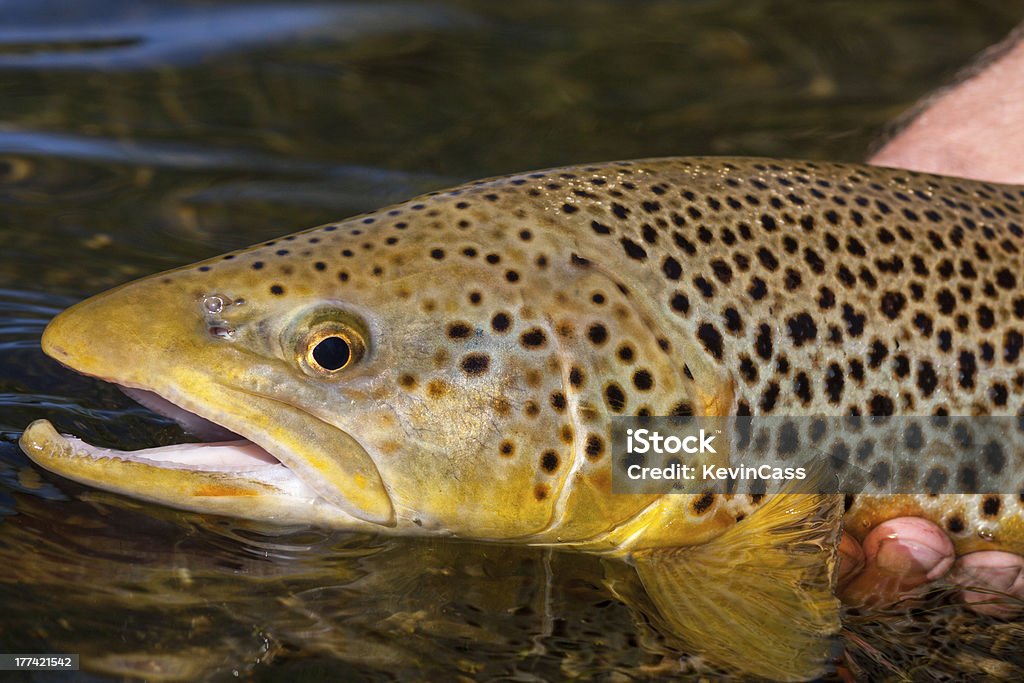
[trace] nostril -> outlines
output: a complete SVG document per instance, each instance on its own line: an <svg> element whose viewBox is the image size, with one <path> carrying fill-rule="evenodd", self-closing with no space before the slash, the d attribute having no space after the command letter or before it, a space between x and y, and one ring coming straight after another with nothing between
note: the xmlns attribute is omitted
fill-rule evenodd
<svg viewBox="0 0 1024 683"><path fill-rule="evenodd" d="M212 295L204 298L203 303L203 308L209 313L213 314L220 313L224 306L224 301L220 296Z"/></svg>
<svg viewBox="0 0 1024 683"><path fill-rule="evenodd" d="M235 330L225 324L214 324L208 327L208 333L212 336L223 339L232 339Z"/></svg>

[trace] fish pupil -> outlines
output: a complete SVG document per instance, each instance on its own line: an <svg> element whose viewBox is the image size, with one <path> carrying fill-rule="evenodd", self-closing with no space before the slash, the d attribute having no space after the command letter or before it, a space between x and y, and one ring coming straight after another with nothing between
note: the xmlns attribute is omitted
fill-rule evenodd
<svg viewBox="0 0 1024 683"><path fill-rule="evenodd" d="M331 336L323 339L317 343L312 352L313 359L324 369L330 371L339 370L347 365L351 357L351 350L348 343L342 338L338 336Z"/></svg>

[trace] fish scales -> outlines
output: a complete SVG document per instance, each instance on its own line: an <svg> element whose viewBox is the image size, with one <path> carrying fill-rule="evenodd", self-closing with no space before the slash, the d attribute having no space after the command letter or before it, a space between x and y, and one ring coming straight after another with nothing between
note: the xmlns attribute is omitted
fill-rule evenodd
<svg viewBox="0 0 1024 683"><path fill-rule="evenodd" d="M687 564L668 549L726 543L749 560L767 552L769 565L811 577L806 583L830 588L835 555L826 495L793 505L803 526L792 544L816 549L824 572L755 536L778 528L787 504L754 495L612 495L610 418L622 415L906 415L935 416L1024 415L1024 291L1021 287L1024 189L857 164L718 158L667 158L575 166L478 181L145 279L80 304L54 320L43 339L46 351L76 370L148 392L243 436L288 467L289 477L218 471L187 474L118 453L98 465L95 450L35 423L21 443L38 463L82 481L188 509L281 521L567 546L632 556L661 610L679 631L698 619L675 607ZM844 526L858 537L883 519L917 514L948 530L959 553L988 548L1024 552L1024 493L846 496ZM794 629L794 652L810 652L801 637L830 631L835 607L824 594L796 597L780 585L763 591L765 606L798 604L817 617ZM249 477L246 502L199 494L189 478L240 485ZM775 676L786 664L766 646L749 656L751 671ZM1022 454L1010 453L1005 468L1024 492ZM860 465L888 464L885 449L876 447ZM714 575L751 580L740 562ZM948 464L922 461L919 477ZM772 608L751 620L773 624Z"/></svg>

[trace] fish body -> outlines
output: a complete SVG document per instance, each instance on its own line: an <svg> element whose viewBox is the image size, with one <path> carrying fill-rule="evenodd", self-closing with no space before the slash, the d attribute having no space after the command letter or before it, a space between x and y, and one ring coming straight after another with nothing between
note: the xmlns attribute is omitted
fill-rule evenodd
<svg viewBox="0 0 1024 683"><path fill-rule="evenodd" d="M574 547L633 558L660 611L679 630L700 617L670 608L702 548L735 549L790 573L765 596L816 615L794 631L818 636L835 626L831 585L839 502L827 495L625 495L611 493L611 419L623 415L1017 415L1024 411L1022 240L1024 189L853 164L735 159L670 158L576 166L479 181L140 280L86 301L58 316L43 334L44 351L75 370L129 387L148 404L239 435L245 442L129 454L95 449L37 422L26 431L21 445L37 463L75 480L186 509L282 522ZM1024 552L1024 499L1018 494L847 496L844 525L857 536L885 518L917 514L949 529L959 553L985 548ZM807 636L787 656L821 662L824 656ZM822 588L802 596L783 585L802 577ZM1024 472L1019 455L1011 454L1007 469ZM878 448L862 466L886 461Z"/></svg>

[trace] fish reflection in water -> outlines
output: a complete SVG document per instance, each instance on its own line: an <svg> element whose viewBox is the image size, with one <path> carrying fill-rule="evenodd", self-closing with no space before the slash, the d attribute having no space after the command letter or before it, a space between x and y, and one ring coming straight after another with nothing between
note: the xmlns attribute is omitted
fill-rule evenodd
<svg viewBox="0 0 1024 683"><path fill-rule="evenodd" d="M73 499L22 470L30 494L15 493L20 523L0 525L0 597L8 624L32 624L3 635L7 651L80 652L84 669L93 673L161 680L223 680L236 674L269 681L286 674L316 680L449 680L459 672L474 680L598 678L605 680L703 680L719 674L704 661L668 647L660 636L615 596L639 597L642 592L627 566L585 555L522 547L371 537L306 529L280 529L177 512L62 483ZM1023 626L970 615L955 605L954 590L939 589L923 610L846 614L843 641L854 670L870 678L922 672L1011 678L1024 672L1018 644L1024 635ZM9 466L14 454L6 444L0 451L0 462Z"/></svg>
<svg viewBox="0 0 1024 683"><path fill-rule="evenodd" d="M4 599L10 623L33 623L35 628L6 636L5 648L21 651L54 650L81 653L86 669L109 674L172 679L221 678L234 671L268 675L276 670L261 665L284 662L292 671L313 661L328 662L333 675L441 681L455 671L487 678L523 673L554 681L569 676L616 672L630 677L659 663L659 657L638 644L638 637L656 641L654 634L634 631L628 609L607 591L604 566L595 558L537 549L452 542L377 538L305 529L283 530L220 519L195 517L144 505L137 507L119 497L78 491L81 499L56 505L35 496L17 496L22 523L0 527L0 564L11 569L0 578L0 594L19 594L19 600Z"/></svg>

